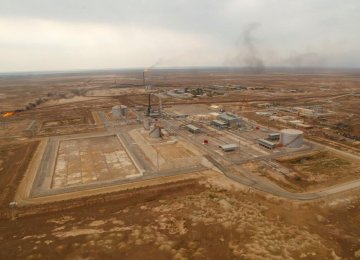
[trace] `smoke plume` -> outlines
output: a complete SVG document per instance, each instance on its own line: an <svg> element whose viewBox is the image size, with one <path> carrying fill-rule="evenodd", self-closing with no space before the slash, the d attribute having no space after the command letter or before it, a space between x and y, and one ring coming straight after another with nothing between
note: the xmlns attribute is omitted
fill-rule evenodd
<svg viewBox="0 0 360 260"><path fill-rule="evenodd" d="M159 59L155 62L155 63L148 67L144 69L142 75L143 83L144 87L146 85L146 81L148 81L147 78L147 74L149 71L150 70L163 63L163 59L161 58Z"/></svg>
<svg viewBox="0 0 360 260"><path fill-rule="evenodd" d="M248 24L236 42L237 52L233 58L231 58L229 64L239 66L244 66L248 67L251 71L260 73L264 71L265 67L263 60L260 55L257 49L255 44L255 40L253 35L257 29L262 25L256 22L257 23L252 23Z"/></svg>
<svg viewBox="0 0 360 260"><path fill-rule="evenodd" d="M148 67L144 69L144 72L146 72L158 66L163 63L163 58L159 58L161 59L158 59L155 63Z"/></svg>

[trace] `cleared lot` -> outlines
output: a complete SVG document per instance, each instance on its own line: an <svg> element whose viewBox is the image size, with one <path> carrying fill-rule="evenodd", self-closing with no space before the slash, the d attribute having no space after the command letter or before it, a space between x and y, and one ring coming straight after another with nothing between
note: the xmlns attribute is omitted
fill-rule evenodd
<svg viewBox="0 0 360 260"><path fill-rule="evenodd" d="M64 140L60 142L54 175L52 184L52 188L57 188L66 186L82 184L124 178L128 175L136 174L137 170L135 166L121 144L115 136L101 136L103 137L98 137Z"/></svg>

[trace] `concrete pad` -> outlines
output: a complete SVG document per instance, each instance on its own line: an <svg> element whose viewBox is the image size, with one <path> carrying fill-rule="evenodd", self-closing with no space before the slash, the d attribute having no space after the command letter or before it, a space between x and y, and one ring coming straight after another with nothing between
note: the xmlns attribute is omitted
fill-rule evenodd
<svg viewBox="0 0 360 260"><path fill-rule="evenodd" d="M101 136L96 137L60 140L56 161L51 188L62 188L71 185L70 186L101 181L124 179L129 175L137 174L138 171L128 154L116 136Z"/></svg>

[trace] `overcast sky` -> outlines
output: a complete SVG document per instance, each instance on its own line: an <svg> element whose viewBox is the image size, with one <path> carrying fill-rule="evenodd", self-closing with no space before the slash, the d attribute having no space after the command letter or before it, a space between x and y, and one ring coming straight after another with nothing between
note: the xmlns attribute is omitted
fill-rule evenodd
<svg viewBox="0 0 360 260"><path fill-rule="evenodd" d="M146 67L156 64L161 67L186 66L249 66L253 67L274 66L295 66L360 67L360 0L126 0L4 0L0 0L0 72L19 71L90 69Z"/></svg>

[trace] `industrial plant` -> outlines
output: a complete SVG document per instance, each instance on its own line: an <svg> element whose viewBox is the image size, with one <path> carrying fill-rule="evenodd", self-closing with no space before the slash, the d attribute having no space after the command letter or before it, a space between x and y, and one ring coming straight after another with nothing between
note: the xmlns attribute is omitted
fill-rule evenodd
<svg viewBox="0 0 360 260"><path fill-rule="evenodd" d="M323 90L309 94L305 85L294 90L295 80L291 86L291 91L284 91L287 86L278 87L271 82L284 76L271 75L259 82L247 74L206 71L193 75L191 71L177 72L142 70L102 75L83 75L68 79L71 84L56 88L49 84L58 78L45 77L50 83L36 90L30 99L40 99L37 105L27 110L28 100L16 99L11 91L0 107L2 111L0 130L1 136L0 178L3 190L1 197L1 219L23 219L62 213L65 220L71 218L67 211L79 214L87 221L81 210L93 209L110 212L108 226L126 232L135 228L129 219L126 225L111 216L134 210L134 219L152 212L158 215L157 221L163 218L159 231L149 230L159 237L165 228L177 237L188 233L191 228L199 229L204 225L217 225L228 230L236 230L234 218L245 219L241 212L267 212L292 218L284 207L278 214L279 201L297 209L303 207L307 214L313 210L307 206L334 200L357 191L360 186L359 134L357 124L358 114L348 102L358 100L359 94L355 87L345 95L340 88L318 100L314 98ZM65 232L82 232L91 240L93 232L100 232L96 227L102 222L95 222L80 231L70 230ZM264 221L258 218L256 223L247 224L240 232L247 232ZM169 218L163 205L186 220ZM182 214L183 208L194 208L202 213L193 218L192 210ZM72 236L59 229L52 232L57 236ZM231 205L238 205L236 211L230 211ZM247 205L242 202L245 196L249 201ZM326 214L317 209L316 215ZM227 220L217 222L214 217ZM165 200L177 201L170 205ZM73 86L82 85L81 91ZM130 240L136 235L127 234ZM324 255L332 254L324 249Z"/></svg>
<svg viewBox="0 0 360 260"><path fill-rule="evenodd" d="M95 1L0 0L0 260L327 260L360 260L360 33L360 0L235 0L187 1L181 0Z"/></svg>

